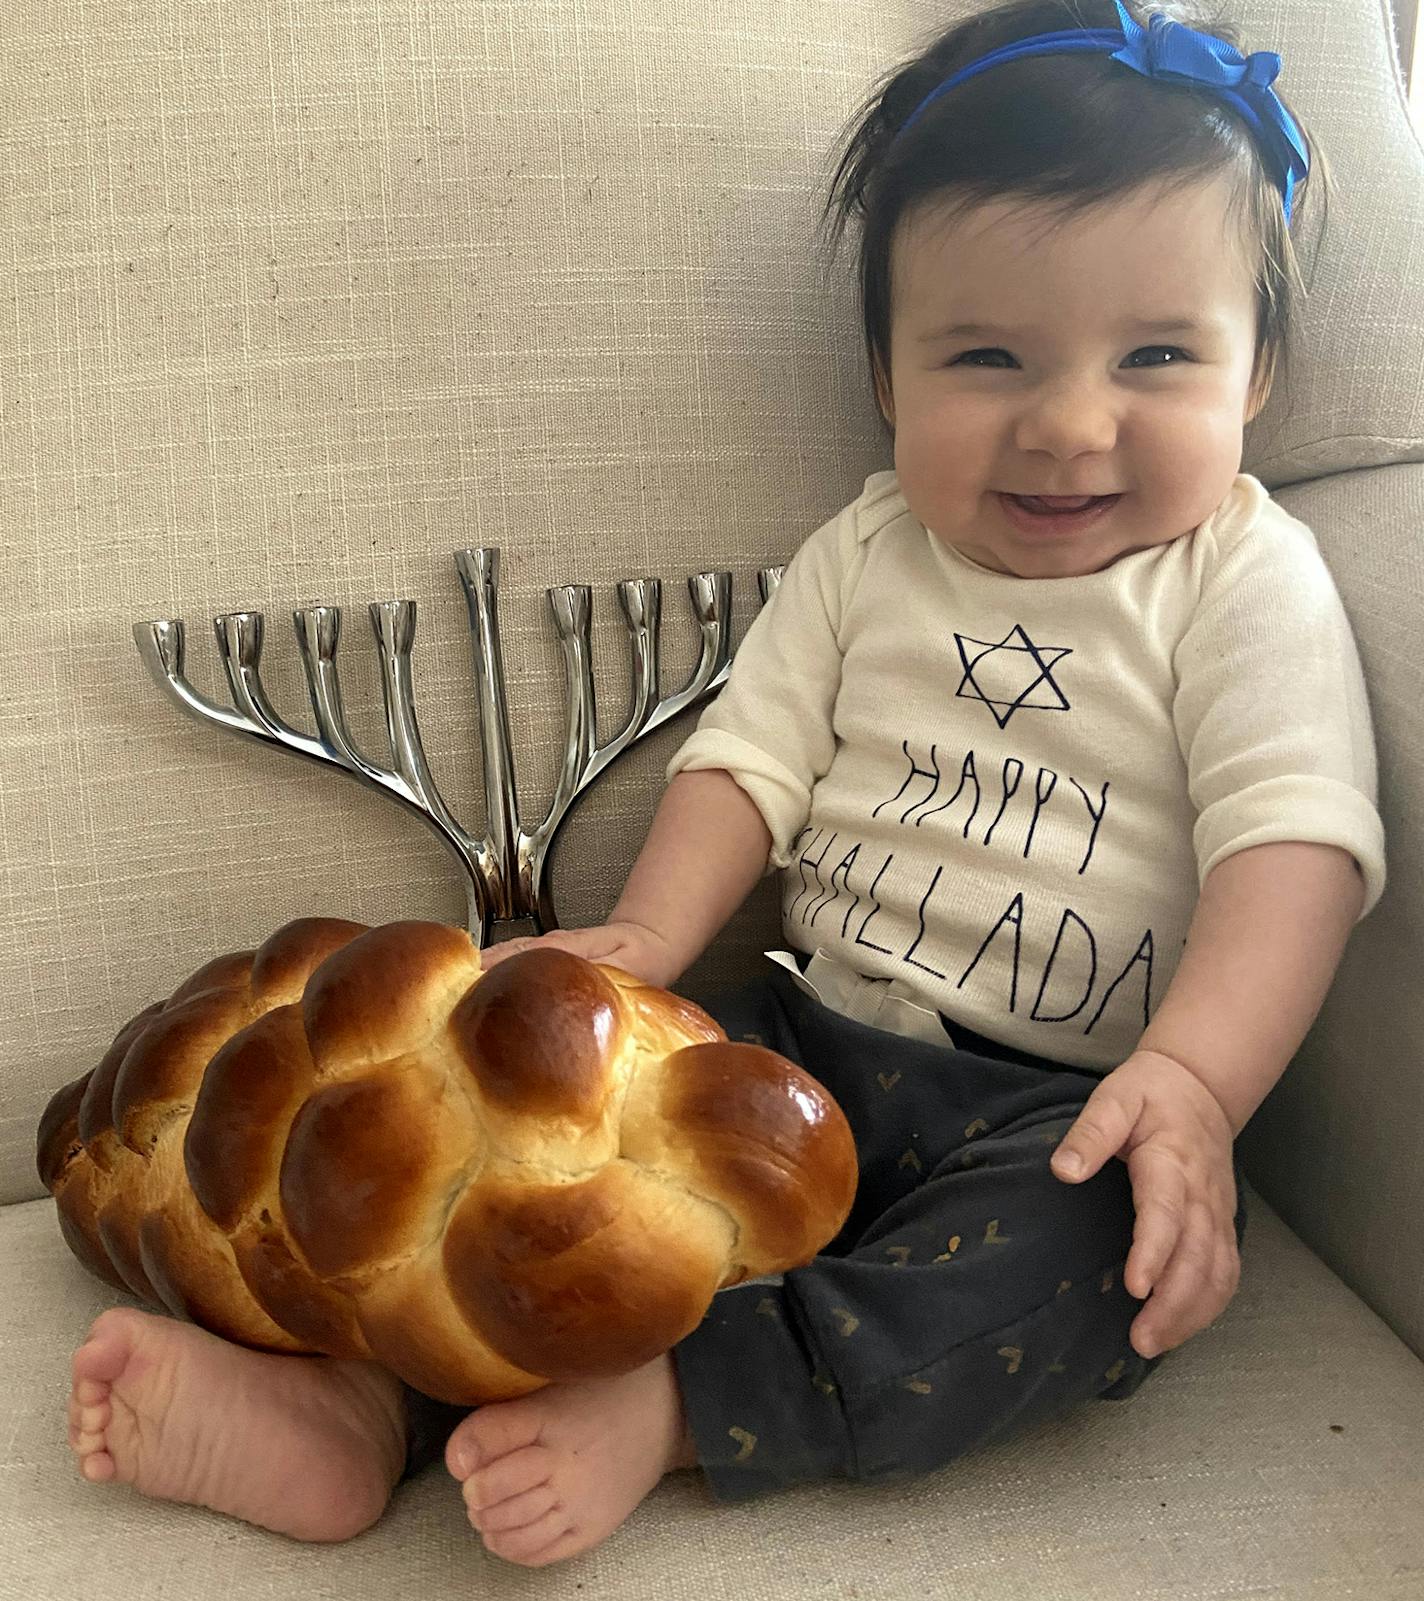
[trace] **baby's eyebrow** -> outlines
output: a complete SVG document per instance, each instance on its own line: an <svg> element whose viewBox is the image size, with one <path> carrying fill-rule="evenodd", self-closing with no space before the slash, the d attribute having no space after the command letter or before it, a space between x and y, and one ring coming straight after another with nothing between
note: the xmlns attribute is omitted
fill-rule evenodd
<svg viewBox="0 0 1424 1601"><path fill-rule="evenodd" d="M1214 332L1218 326L1215 320L1185 316L1160 319L1130 319L1118 324L1120 333L1163 335L1201 335ZM919 343L931 343L951 339L976 339L1011 340L1024 337L1026 330L991 324L965 322L939 327L919 336Z"/></svg>
<svg viewBox="0 0 1424 1601"><path fill-rule="evenodd" d="M1181 317L1172 319L1135 321L1125 326L1132 331L1159 334L1199 334L1212 331L1216 326L1215 322L1191 317Z"/></svg>

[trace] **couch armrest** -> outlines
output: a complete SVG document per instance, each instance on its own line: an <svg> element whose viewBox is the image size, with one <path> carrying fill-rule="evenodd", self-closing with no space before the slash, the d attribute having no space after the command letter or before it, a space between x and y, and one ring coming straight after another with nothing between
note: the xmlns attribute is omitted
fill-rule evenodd
<svg viewBox="0 0 1424 1601"><path fill-rule="evenodd" d="M1312 527L1334 575L1357 637L1371 700L1379 755L1380 795L1390 877L1384 897L1352 934L1332 991L1297 1057L1241 1136L1238 1148L1251 1181L1296 1231L1420 1354L1424 1357L1424 1184L1424 990L1419 981L1419 946L1424 927L1424 699L1417 650L1424 585L1424 465L1400 465L1340 474L1277 492L1281 504Z"/></svg>

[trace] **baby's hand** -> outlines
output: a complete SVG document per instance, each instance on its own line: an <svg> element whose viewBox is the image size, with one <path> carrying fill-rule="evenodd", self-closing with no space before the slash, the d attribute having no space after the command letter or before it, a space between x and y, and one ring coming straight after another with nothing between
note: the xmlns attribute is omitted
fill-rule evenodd
<svg viewBox="0 0 1424 1601"><path fill-rule="evenodd" d="M544 935L512 939L480 951L482 967L487 970L501 961L522 951L545 946L568 951L587 960L618 967L649 983L665 987L677 978L666 941L654 931L638 923L619 921L582 929L556 930Z"/></svg>
<svg viewBox="0 0 1424 1601"><path fill-rule="evenodd" d="M1091 1178L1112 1155L1120 1156L1129 1167L1136 1215L1134 1239L1124 1272L1124 1285L1133 1296L1152 1299L1132 1324L1131 1342L1141 1356L1152 1357L1181 1343L1219 1316L1236 1292L1241 1274L1235 1230L1236 1193L1230 1121L1215 1096L1194 1074L1171 1057L1140 1049L1102 1080L1051 1157L1052 1172L1067 1183ZM1082 1171L1071 1171L1070 1155L1082 1157Z"/></svg>

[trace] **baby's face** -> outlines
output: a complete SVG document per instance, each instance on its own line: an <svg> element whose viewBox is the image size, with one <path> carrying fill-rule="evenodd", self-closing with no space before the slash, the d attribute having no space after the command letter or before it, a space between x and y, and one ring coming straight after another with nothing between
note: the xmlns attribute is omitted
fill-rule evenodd
<svg viewBox="0 0 1424 1601"><path fill-rule="evenodd" d="M1260 406L1252 391L1256 303L1246 254L1227 218L1228 184L1215 178L1161 197L1142 190L1049 228L1046 210L1008 201L984 202L950 223L930 211L913 215L898 229L894 247L890 386L879 385L881 405L895 430L895 466L910 509L934 535L985 567L1023 577L1065 577L1098 571L1130 552L1169 542L1197 526L1221 503L1240 467L1243 426ZM1108 497L1076 515L1042 514L1013 496Z"/></svg>

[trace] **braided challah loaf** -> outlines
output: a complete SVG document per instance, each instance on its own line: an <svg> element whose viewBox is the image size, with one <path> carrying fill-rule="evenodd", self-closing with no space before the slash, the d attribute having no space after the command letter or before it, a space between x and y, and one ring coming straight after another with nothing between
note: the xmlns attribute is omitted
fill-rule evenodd
<svg viewBox="0 0 1424 1601"><path fill-rule="evenodd" d="M522 1395L550 1381L620 1373L652 1359L696 1327L717 1288L808 1261L843 1225L858 1181L853 1137L838 1106L811 1077L768 1048L732 1042L699 1007L617 969L538 945L482 971L479 952L465 931L435 922L360 923L318 918L291 921L254 950L219 957L125 1025L98 1066L54 1095L39 1125L38 1166L72 1251L109 1284L234 1341L266 1350L376 1360L428 1395L470 1405Z"/></svg>

